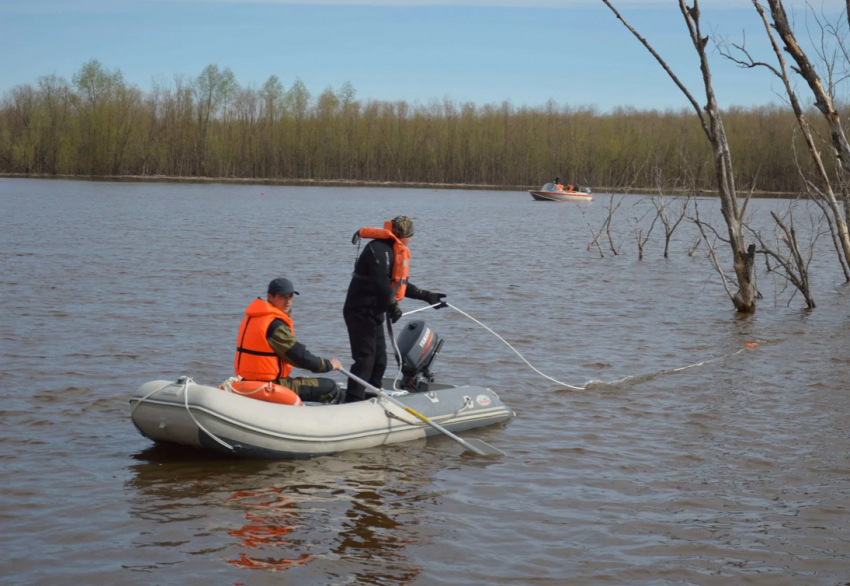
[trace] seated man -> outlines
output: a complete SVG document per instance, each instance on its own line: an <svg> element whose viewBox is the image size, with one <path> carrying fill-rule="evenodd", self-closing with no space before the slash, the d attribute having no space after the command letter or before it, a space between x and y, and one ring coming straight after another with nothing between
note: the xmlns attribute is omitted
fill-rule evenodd
<svg viewBox="0 0 850 586"><path fill-rule="evenodd" d="M554 181L554 183L557 189L562 190L564 190L564 186L561 182L559 177L556 177Z"/></svg>
<svg viewBox="0 0 850 586"><path fill-rule="evenodd" d="M239 330L234 366L236 374L249 381L270 381L293 390L304 401L335 403L341 398L341 391L334 380L327 378L290 377L293 366L317 373L323 373L342 368L341 362L334 358L328 359L315 356L308 351L305 346L296 340L292 320L290 316L293 297L298 294L289 280L279 277L270 282L267 292L267 301L258 298L249 305Z"/></svg>

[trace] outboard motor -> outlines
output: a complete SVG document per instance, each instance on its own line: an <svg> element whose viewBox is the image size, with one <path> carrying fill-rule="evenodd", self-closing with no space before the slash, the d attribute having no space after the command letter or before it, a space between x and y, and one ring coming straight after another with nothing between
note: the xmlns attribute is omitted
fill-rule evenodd
<svg viewBox="0 0 850 586"><path fill-rule="evenodd" d="M434 378L430 370L430 366L442 347L443 341L432 329L426 326L424 320L417 320L407 324L397 337L397 347L401 356L402 384L402 389L412 392L416 392L420 382L433 382Z"/></svg>

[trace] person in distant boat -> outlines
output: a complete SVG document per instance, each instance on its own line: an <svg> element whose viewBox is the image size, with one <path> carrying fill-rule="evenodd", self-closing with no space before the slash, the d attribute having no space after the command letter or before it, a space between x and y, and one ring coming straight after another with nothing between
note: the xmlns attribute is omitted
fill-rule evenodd
<svg viewBox="0 0 850 586"><path fill-rule="evenodd" d="M559 177L556 177L554 181L555 186L560 190L564 190L564 186L561 182Z"/></svg>
<svg viewBox="0 0 850 586"><path fill-rule="evenodd" d="M323 373L339 369L343 365L335 358L327 359L315 356L301 343L296 340L291 313L293 299L298 293L289 279L278 277L269 282L266 301L258 297L245 310L246 315L239 328L234 366L237 375L248 381L270 381L293 390L304 401L336 403L342 398L341 390L335 381L328 378L290 377L293 366L316 373Z"/></svg>
<svg viewBox="0 0 850 586"><path fill-rule="evenodd" d="M408 281L409 262L410 254L408 246L414 234L413 223L408 216L398 216L390 222L385 222L383 229L371 228L362 228L355 233L352 242L357 244L361 238L372 238L357 259L345 302L343 313L349 336L354 363L350 370L355 375L380 388L387 365L387 351L383 328L385 316L394 324L403 314L397 303L405 297L424 301L431 305L440 304L436 308L444 307L445 294L420 289ZM365 391L362 385L349 380L346 391L345 402L363 401L366 397Z"/></svg>

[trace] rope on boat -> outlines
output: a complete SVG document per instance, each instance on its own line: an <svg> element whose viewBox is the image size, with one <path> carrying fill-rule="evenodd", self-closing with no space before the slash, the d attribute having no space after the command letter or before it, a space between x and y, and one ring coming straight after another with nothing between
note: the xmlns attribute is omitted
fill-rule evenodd
<svg viewBox="0 0 850 586"><path fill-rule="evenodd" d="M203 431L213 439L220 444L232 451L235 451L233 447L215 435L204 427L194 416L190 409L188 401L188 396L189 382L195 383L190 377L185 377L183 389L184 397L184 404L187 411L194 423Z"/></svg>
<svg viewBox="0 0 850 586"><path fill-rule="evenodd" d="M204 427L195 417L191 411L188 402L188 386L190 382L194 383L193 379L189 377L181 377L177 382L179 383L182 378L183 381L184 405L193 422L204 432L217 442L232 451L235 451L233 447L215 435ZM131 410L131 418L135 411L142 403L147 401L154 394L176 383L170 382L146 394L145 396L138 400Z"/></svg>
<svg viewBox="0 0 850 586"><path fill-rule="evenodd" d="M170 382L146 394L145 396L138 400L131 410L131 418L135 411L141 403L146 401L149 397L173 384Z"/></svg>

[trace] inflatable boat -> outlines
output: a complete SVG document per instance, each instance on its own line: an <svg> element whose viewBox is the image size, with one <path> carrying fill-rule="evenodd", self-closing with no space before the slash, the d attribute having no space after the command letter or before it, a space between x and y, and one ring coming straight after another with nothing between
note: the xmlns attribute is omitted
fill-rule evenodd
<svg viewBox="0 0 850 586"><path fill-rule="evenodd" d="M591 202L593 197L591 189L587 187L581 189L577 191L567 191L560 189L553 183L547 183L538 191L529 190L529 192L535 200L542 201L582 202Z"/></svg>
<svg viewBox="0 0 850 586"><path fill-rule="evenodd" d="M173 381L155 380L142 385L130 399L132 422L142 435L156 442L167 442L203 448L226 454L251 458L311 458L334 453L414 440L440 433L388 400L374 397L362 402L333 405L313 404L289 405L264 402L214 386L198 384L187 376ZM430 366L442 346L442 340L420 320L407 325L398 337L397 346L402 359L401 380L385 379L383 387L393 398L452 432L459 432L509 420L514 414L492 389L478 386L456 386L434 382Z"/></svg>

